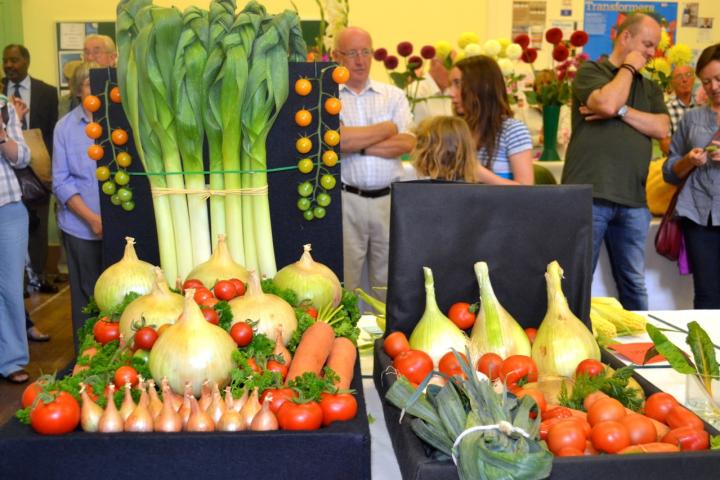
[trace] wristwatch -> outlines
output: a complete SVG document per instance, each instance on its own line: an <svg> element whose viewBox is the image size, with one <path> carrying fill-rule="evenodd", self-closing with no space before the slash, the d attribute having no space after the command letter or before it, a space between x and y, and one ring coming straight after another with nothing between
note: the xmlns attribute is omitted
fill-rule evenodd
<svg viewBox="0 0 720 480"><path fill-rule="evenodd" d="M629 107L626 105L624 105L618 110L617 115L621 119L625 117L629 110Z"/></svg>

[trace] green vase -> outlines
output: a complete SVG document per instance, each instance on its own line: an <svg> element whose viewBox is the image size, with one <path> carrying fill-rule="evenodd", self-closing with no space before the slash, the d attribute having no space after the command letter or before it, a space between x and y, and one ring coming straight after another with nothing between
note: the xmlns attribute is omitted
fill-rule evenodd
<svg viewBox="0 0 720 480"><path fill-rule="evenodd" d="M545 105L543 108L543 149L539 161L559 161L560 157L557 151L557 139L559 119L561 105Z"/></svg>

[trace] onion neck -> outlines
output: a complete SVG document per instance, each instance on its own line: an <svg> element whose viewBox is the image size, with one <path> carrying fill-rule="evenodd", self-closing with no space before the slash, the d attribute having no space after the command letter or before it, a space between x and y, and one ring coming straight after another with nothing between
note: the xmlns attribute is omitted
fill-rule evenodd
<svg viewBox="0 0 720 480"><path fill-rule="evenodd" d="M139 260L137 256L136 252L134 248L135 240L133 237L125 237L126 245L124 250L123 261L137 261Z"/></svg>
<svg viewBox="0 0 720 480"><path fill-rule="evenodd" d="M442 314L437 304L435 293L434 284L434 280L432 270L428 267L423 267L424 281L426 293L426 304L425 313L435 314L438 313Z"/></svg>
<svg viewBox="0 0 720 480"><path fill-rule="evenodd" d="M548 266L545 276L547 285L548 303L548 313L554 314L558 316L565 313L569 310L569 306L567 300L562 290L562 277L563 271L558 262L553 260Z"/></svg>
<svg viewBox="0 0 720 480"><path fill-rule="evenodd" d="M311 244L304 244L304 251L300 259L297 263L300 268L307 270L313 270L315 262L311 255Z"/></svg>
<svg viewBox="0 0 720 480"><path fill-rule="evenodd" d="M257 271L253 270L250 274L248 282L247 291L245 296L260 296L264 295L261 285L260 279Z"/></svg>
<svg viewBox="0 0 720 480"><path fill-rule="evenodd" d="M489 341L493 350L504 345L503 330L501 323L501 316L500 307L489 278L489 270L486 262L477 262L474 267L480 291L482 317L485 327L486 337Z"/></svg>

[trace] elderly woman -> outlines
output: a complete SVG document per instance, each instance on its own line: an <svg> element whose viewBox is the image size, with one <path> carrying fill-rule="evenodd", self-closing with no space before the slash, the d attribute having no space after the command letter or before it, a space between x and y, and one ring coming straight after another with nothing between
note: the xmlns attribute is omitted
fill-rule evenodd
<svg viewBox="0 0 720 480"><path fill-rule="evenodd" d="M13 383L24 383L29 379L29 375L23 368L29 362L29 354L24 312L23 287L24 262L28 244L28 213L21 201L21 190L13 169L23 168L29 164L30 152L22 137L21 127L13 106L6 97L0 95L0 266L0 376Z"/></svg>
<svg viewBox="0 0 720 480"><path fill-rule="evenodd" d="M672 138L670 154L663 167L663 176L667 182L677 184L684 180L685 184L679 195L675 213L680 217L690 266L693 272L694 286L694 309L720 309L720 205L717 200L720 196L720 142L718 138L720 107L720 43L704 49L697 62L695 71L708 98L708 104L690 110L683 116Z"/></svg>
<svg viewBox="0 0 720 480"><path fill-rule="evenodd" d="M84 63L75 69L70 85L73 93L81 99L80 104L59 120L54 133L53 168L53 190L58 200L58 226L63 233L63 240L67 258L70 288L74 345L77 353L79 345L77 332L86 319L81 309L87 304L101 271L102 226L98 185L95 172L98 165L87 156L87 149L93 142L85 133L85 127L92 119L92 114L83 107L82 102L90 93L89 71L98 65Z"/></svg>

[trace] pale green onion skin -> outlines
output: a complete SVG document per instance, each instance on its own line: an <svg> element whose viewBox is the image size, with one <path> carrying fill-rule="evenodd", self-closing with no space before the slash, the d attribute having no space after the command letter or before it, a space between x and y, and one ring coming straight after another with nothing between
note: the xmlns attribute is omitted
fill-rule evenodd
<svg viewBox="0 0 720 480"><path fill-rule="evenodd" d="M318 309L330 304L334 307L339 306L342 296L342 288L339 280L333 271L324 264L314 261L310 253L312 245L308 244L304 246L304 253L298 261L284 267L274 276L273 281L278 288L289 289L296 293L300 303L307 302Z"/></svg>
<svg viewBox="0 0 720 480"><path fill-rule="evenodd" d="M583 360L588 359L600 360L600 352L599 347L591 331L572 313L562 290L562 277L563 271L557 261L553 261L548 266L545 275L547 284L548 304L548 310L538 330L532 348L532 357L536 364L540 375L556 375L568 377L572 377L578 364Z"/></svg>
<svg viewBox="0 0 720 480"><path fill-rule="evenodd" d="M481 306L470 336L470 350L472 357L476 358L486 353L495 353L504 358L516 354L529 356L531 352L531 346L528 338L523 329L511 315L502 306L495 295L489 277L488 265L484 262L477 262L474 267L480 291Z"/></svg>
<svg viewBox="0 0 720 480"><path fill-rule="evenodd" d="M457 327L451 320L442 313L436 302L433 277L431 269L423 266L424 279L426 294L426 305L423 315L411 334L409 341L410 349L422 350L432 358L436 368L442 356L453 349L460 353L465 353L468 339L464 332Z"/></svg>
<svg viewBox="0 0 720 480"><path fill-rule="evenodd" d="M216 282L220 280L227 280L236 278L244 282L249 281L249 273L243 266L234 261L226 245L225 236L221 234L218 237L218 241L215 250L209 259L205 262L195 267L188 275L186 279L196 279L201 281L206 288L213 288Z"/></svg>
<svg viewBox="0 0 720 480"><path fill-rule="evenodd" d="M138 259L134 247L134 238L126 237L126 244L124 254L121 260L107 268L99 277L94 288L94 295L95 301L101 311L107 311L122 303L126 294L133 292L143 295L151 291L156 278L153 265Z"/></svg>

